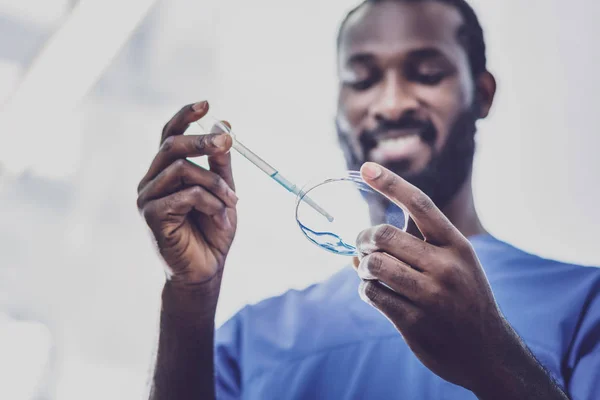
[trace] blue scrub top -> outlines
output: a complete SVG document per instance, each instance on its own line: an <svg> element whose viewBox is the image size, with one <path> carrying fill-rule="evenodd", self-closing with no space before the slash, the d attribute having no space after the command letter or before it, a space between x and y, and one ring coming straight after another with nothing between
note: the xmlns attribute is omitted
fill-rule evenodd
<svg viewBox="0 0 600 400"><path fill-rule="evenodd" d="M300 291L291 291L243 309L217 331L215 357L217 399L273 399L477 399L471 392L443 380L428 370L413 354L391 323L376 310L361 300L358 295L359 278L354 270L346 268L326 281ZM481 235L470 239L484 268L502 312L537 358L568 392L572 400L600 400L600 269L562 263L541 258L524 252L489 235Z"/></svg>

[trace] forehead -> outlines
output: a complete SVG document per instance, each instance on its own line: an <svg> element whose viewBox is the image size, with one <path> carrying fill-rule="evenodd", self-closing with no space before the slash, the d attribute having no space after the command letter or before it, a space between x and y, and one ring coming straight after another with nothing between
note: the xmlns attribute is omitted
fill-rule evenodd
<svg viewBox="0 0 600 400"><path fill-rule="evenodd" d="M340 36L340 45L339 54L340 60L344 62L354 55L360 53L367 53L380 56L391 56L398 55L423 48L431 48L436 49L451 59L463 58L466 62L466 53L457 38L458 29L463 23L463 18L457 9L450 5L435 1L410 2L389 0L376 3L368 3L358 9L347 21Z"/></svg>

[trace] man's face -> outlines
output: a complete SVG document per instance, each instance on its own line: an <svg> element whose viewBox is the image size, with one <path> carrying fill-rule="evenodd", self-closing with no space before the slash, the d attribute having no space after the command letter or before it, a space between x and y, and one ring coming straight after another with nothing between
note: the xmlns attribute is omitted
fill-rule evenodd
<svg viewBox="0 0 600 400"><path fill-rule="evenodd" d="M339 137L350 169L358 169L364 161L374 161L389 168L422 189L442 208L463 184L470 173L474 150L475 121L479 117L473 78L465 48L458 42L457 33L464 20L459 12L451 6L435 2L411 3L387 1L363 6L350 19L342 32L338 59L340 82L337 122Z"/></svg>

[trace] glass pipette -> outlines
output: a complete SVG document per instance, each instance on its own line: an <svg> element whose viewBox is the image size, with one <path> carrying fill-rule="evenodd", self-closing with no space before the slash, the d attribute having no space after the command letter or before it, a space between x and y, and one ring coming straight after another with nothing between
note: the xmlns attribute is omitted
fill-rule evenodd
<svg viewBox="0 0 600 400"><path fill-rule="evenodd" d="M236 139L234 135L231 135L233 139L232 147L239 153L264 172L274 180L290 192L301 197L304 194L298 186L289 181L274 168ZM326 211L310 198L304 195L301 199L322 215L330 222L333 222L334 218Z"/></svg>
<svg viewBox="0 0 600 400"><path fill-rule="evenodd" d="M229 133L232 138L232 147L239 153L287 190L292 193L298 196L303 196L301 199L326 218L329 222L333 222L334 218L326 211L315 202L303 193L299 187L288 180L273 167L264 160L242 144L225 124L219 122L217 124L221 129L223 131Z"/></svg>

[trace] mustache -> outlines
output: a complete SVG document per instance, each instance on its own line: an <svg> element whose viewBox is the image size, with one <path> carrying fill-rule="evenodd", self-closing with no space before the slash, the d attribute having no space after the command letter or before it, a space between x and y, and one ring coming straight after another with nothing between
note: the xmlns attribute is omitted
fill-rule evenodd
<svg viewBox="0 0 600 400"><path fill-rule="evenodd" d="M390 131L410 129L417 130L419 135L424 142L431 145L434 143L437 136L437 130L430 120L419 120L410 115L406 115L397 120L381 120L375 129L371 130L364 130L362 134L359 137L359 141L366 154L371 150L376 147L379 140L387 135Z"/></svg>

